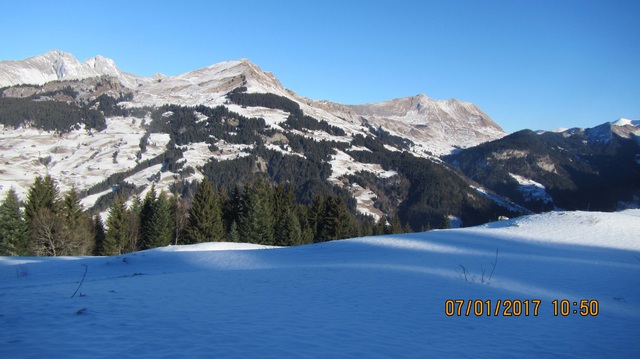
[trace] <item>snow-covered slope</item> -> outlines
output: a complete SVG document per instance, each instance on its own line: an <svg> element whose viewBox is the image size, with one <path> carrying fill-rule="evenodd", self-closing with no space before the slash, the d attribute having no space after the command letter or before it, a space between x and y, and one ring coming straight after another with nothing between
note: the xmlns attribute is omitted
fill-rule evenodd
<svg viewBox="0 0 640 359"><path fill-rule="evenodd" d="M32 357L310 357L422 358L427 357L529 357L533 358L640 357L640 241L640 209L616 213L558 212L493 223L480 227L392 236L368 237L290 248L237 247L232 244L205 244L193 247L168 247L114 257L80 258L0 258L0 356L7 358ZM581 300L594 315L581 316ZM459 316L454 300L464 300ZM558 316L554 315L554 300L558 300ZM466 316L468 300L473 304Z"/></svg>
<svg viewBox="0 0 640 359"><path fill-rule="evenodd" d="M147 152L138 155L140 139L146 134L141 121L135 118L114 117L107 119L107 128L103 131L88 131L81 129L58 135L32 128L6 128L0 125L0 160L4 167L0 174L0 198L3 198L9 188L13 187L21 199L26 199L28 190L32 185L36 175L42 176L49 174L58 182L61 193L66 193L73 185L78 191L83 191L104 180L112 174L132 169L141 161L145 161L163 153L169 140L169 136L165 134L151 134L148 143ZM83 202L87 209L92 206L97 198L91 198ZM149 183L146 178L137 185Z"/></svg>
<svg viewBox="0 0 640 359"><path fill-rule="evenodd" d="M136 91L135 103L145 105L154 105L173 104L187 106L205 105L214 107L224 104L226 94L238 87L244 86L252 93L271 93L282 96L289 96L289 92L285 90L276 78L271 74L264 72L254 64L245 59L234 61L226 61L180 75L169 77L160 77L141 87Z"/></svg>

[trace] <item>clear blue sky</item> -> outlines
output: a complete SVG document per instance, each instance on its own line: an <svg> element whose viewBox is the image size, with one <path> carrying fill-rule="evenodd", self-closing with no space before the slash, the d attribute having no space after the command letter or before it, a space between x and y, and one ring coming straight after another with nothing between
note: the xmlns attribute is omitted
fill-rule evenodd
<svg viewBox="0 0 640 359"><path fill-rule="evenodd" d="M525 128L550 130L560 127L590 127L622 117L640 119L640 1L605 0L549 1L492 0L456 1L351 0L297 1L188 1L72 1L6 1L0 13L1 60L19 60L57 49L72 53L81 61L96 55L112 58L123 71L146 76L159 72L169 75L180 74L225 60L248 58L266 71L271 71L285 86L303 96L351 104L374 102L424 93L434 99L456 98L476 104L508 132Z"/></svg>

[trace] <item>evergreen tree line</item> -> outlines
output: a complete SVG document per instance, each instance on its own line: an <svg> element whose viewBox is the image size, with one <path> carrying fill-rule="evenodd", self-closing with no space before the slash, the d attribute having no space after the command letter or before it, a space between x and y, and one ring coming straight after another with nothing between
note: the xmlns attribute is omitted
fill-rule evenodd
<svg viewBox="0 0 640 359"><path fill-rule="evenodd" d="M106 121L104 115L100 112L86 106L82 107L64 102L49 100L40 100L32 98L18 98L0 97L0 123L7 127L18 128L27 124L46 131L56 131L61 133L65 133L75 129L79 129L78 125L83 124L89 129L95 129L99 131L106 129Z"/></svg>
<svg viewBox="0 0 640 359"><path fill-rule="evenodd" d="M21 204L13 188L7 191L7 195L0 208L0 255L46 256L81 255L92 254L95 236L94 231L96 227L94 220L83 208L75 188L71 188L64 196L60 196L56 183L50 176L42 177L38 176L28 193L26 202Z"/></svg>
<svg viewBox="0 0 640 359"><path fill-rule="evenodd" d="M48 176L38 176L29 191L25 202L21 203L13 189L9 190L0 208L0 255L39 256L84 255L115 255L174 244L193 244L207 242L240 242L281 246L290 246L322 242L358 236L408 232L408 227L403 227L397 215L388 224L384 217L376 223L370 217L356 216L348 208L341 197L317 195L309 205L298 204L292 185L274 185L262 179L247 184L241 189L235 186L229 193L224 186L218 190L206 179L199 184L193 195L184 198L157 191L153 184L142 200L138 195L128 205L125 195L120 195L111 203L105 225L98 214L92 214L84 209L74 187L61 197L55 180Z"/></svg>

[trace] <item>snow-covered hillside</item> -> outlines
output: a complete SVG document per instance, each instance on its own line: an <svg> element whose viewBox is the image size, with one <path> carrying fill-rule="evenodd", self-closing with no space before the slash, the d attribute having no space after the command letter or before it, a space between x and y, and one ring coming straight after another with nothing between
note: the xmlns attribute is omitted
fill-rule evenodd
<svg viewBox="0 0 640 359"><path fill-rule="evenodd" d="M0 356L5 358L78 357L408 357L529 357L533 358L640 357L640 240L640 210L630 210L618 213L556 212L488 224L480 227L391 236L368 237L290 248L274 248L218 243L186 247L168 247L114 257L80 258L0 258ZM455 299L464 301L458 316ZM558 300L558 315L554 315L554 300ZM467 301L473 304L466 316ZM581 309L593 315L580 316Z"/></svg>
<svg viewBox="0 0 640 359"><path fill-rule="evenodd" d="M139 119L133 118L114 117L107 119L107 129L100 131L75 130L65 134L57 135L32 128L7 128L0 125L0 160L5 166L0 176L0 198L4 198L7 190L13 187L21 198L26 198L27 193L37 175L43 176L49 174L58 181L62 194L74 186L79 190L85 190L107 178L111 174L132 169L137 163L154 157L164 152L170 136L163 134L151 134L148 141L149 145L146 152L138 157L140 139L144 136L145 132ZM83 202L87 208L93 205L95 199ZM137 184L150 182L146 180Z"/></svg>
<svg viewBox="0 0 640 359"><path fill-rule="evenodd" d="M342 146L340 150L322 149L334 154L325 160L332 167L327 183L347 189L357 201L357 211L378 218L387 214L374 207L375 199L385 194L375 192L371 185L348 183L344 177L362 170L383 179L398 175L354 153L367 147L351 144L358 137L387 138L383 148L388 151L408 151L416 156L440 161L434 156L501 137L505 134L487 115L474 105L457 100L437 101L423 95L371 105L352 106L304 98L283 87L276 77L246 59L223 62L175 76L156 75L150 78L140 77L122 72L112 60L99 56L81 63L71 54L57 50L20 61L0 61L0 86L14 86L1 90L0 96L9 104L0 129L0 160L9 167L0 171L0 200L4 199L8 189L14 188L21 199L26 199L26 194L36 175L50 174L58 183L62 194L74 187L84 198L82 204L89 209L121 182L106 186L103 181L114 175L144 194L151 181L156 181L158 190L168 191L171 185L183 181L201 180L204 176L202 169L214 163L235 160L248 156L259 163L264 160L249 152L261 150L253 142L239 143L220 134L194 140L177 141L170 137L188 130L193 122L212 127L211 121L228 124L227 134L237 134L239 123L235 116L264 119L264 128L259 129L268 150L309 160L295 137L295 149L289 142L294 135L320 142L336 142ZM73 130L51 126L45 131L29 116L35 102L49 106L61 103L87 111L97 111L105 116L105 126L95 130L77 125ZM198 112L178 129L173 123L158 130L158 118L151 115L166 105L188 107L205 106L212 108L223 106L232 113L229 118L213 119ZM232 92L269 95L288 105L278 107L263 101L249 104L232 101L228 95ZM290 116L308 116L325 127L306 128L302 125L295 128L285 123ZM156 159L171 151L180 158L168 173L158 162L147 165L147 160ZM173 113L167 110L160 118L169 118Z"/></svg>
<svg viewBox="0 0 640 359"><path fill-rule="evenodd" d="M264 71L247 59L223 62L175 76L158 75L151 78L147 78L124 73L118 69L113 60L98 56L81 63L71 54L55 50L42 55L19 61L0 61L0 87L21 84L42 84L50 81L83 79L101 76L110 76L116 78L126 87L132 90L136 96L130 106L158 106L166 104L174 104L184 106L194 106L198 105L217 106L225 104L227 93L240 86L246 87L249 93L269 93L288 98L300 104L302 110L308 115L345 129L349 133L362 133L362 119L366 119L371 126L377 127L381 126L396 135L408 138L419 146L412 151L421 156L429 154L438 155L447 153L458 147L467 147L502 137L507 134L475 105L453 99L445 101L432 100L423 95L376 104L352 106L304 98L285 88L273 74ZM389 106L396 108L393 116L387 116Z"/></svg>

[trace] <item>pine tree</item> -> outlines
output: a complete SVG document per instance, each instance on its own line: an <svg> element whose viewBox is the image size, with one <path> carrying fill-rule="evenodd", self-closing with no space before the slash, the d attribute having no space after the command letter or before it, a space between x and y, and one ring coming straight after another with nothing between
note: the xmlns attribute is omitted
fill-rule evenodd
<svg viewBox="0 0 640 359"><path fill-rule="evenodd" d="M32 187L30 189L27 196L27 201L25 205L25 218L29 224L41 208L48 208L51 213L56 213L58 209L57 206L58 202L59 192L57 185L50 175L46 175L44 178L37 176Z"/></svg>
<svg viewBox="0 0 640 359"><path fill-rule="evenodd" d="M374 235L382 235L387 234L386 218L383 216L381 216L374 226Z"/></svg>
<svg viewBox="0 0 640 359"><path fill-rule="evenodd" d="M102 255L118 255L125 252L125 247L129 238L128 228L129 222L129 214L127 210L124 197L120 195L116 199L112 204L109 210L109 216L107 220L107 232L106 230Z"/></svg>
<svg viewBox="0 0 640 359"><path fill-rule="evenodd" d="M448 216L444 214L440 224L440 228L443 229L449 229L450 227L450 221Z"/></svg>
<svg viewBox="0 0 640 359"><path fill-rule="evenodd" d="M240 236L237 223L236 221L233 221L230 227L229 237L229 241L232 242L240 242Z"/></svg>
<svg viewBox="0 0 640 359"><path fill-rule="evenodd" d="M335 197L335 203L338 219L337 239L341 239L357 237L359 236L359 229L353 215L349 210L341 197Z"/></svg>
<svg viewBox="0 0 640 359"><path fill-rule="evenodd" d="M339 225L340 227L338 209L334 197L330 196L325 200L323 212L320 214L317 226L317 235L314 242L324 242L338 239Z"/></svg>
<svg viewBox="0 0 640 359"><path fill-rule="evenodd" d="M223 225L224 232L228 234L230 231L231 222L230 222L228 217L229 211L228 207L231 203L230 197L225 187L224 186L219 189L218 196L221 208L221 214Z"/></svg>
<svg viewBox="0 0 640 359"><path fill-rule="evenodd" d="M93 216L91 221L92 225L93 238L94 240L93 253L91 254L98 256L104 253L105 229L101 217L98 215Z"/></svg>
<svg viewBox="0 0 640 359"><path fill-rule="evenodd" d="M296 208L295 197L292 186L285 186L279 185L275 187L274 195L275 199L275 209L276 221L274 233L274 245L288 246L297 245L302 243L302 227L299 220Z"/></svg>
<svg viewBox="0 0 640 359"><path fill-rule="evenodd" d="M7 256L24 255L28 255L27 226L22 217L19 204L19 200L14 189L12 188L8 190L5 199L0 207L0 255Z"/></svg>
<svg viewBox="0 0 640 359"><path fill-rule="evenodd" d="M64 255L87 255L91 253L93 244L91 238L90 218L80 203L80 199L74 186L65 195L62 201L60 211L64 226L64 239L70 252L64 253Z"/></svg>
<svg viewBox="0 0 640 359"><path fill-rule="evenodd" d="M150 190L147 192L140 208L140 238L141 248L144 249L152 248L151 241L148 234L151 219L154 214L154 210L156 203L157 198L157 194L155 188L155 183L152 183Z"/></svg>
<svg viewBox="0 0 640 359"><path fill-rule="evenodd" d="M174 231L173 236L173 242L175 245L184 243L185 232L186 226L188 222L188 207L186 199L181 198L175 193L170 199L170 208L172 219L172 227Z"/></svg>
<svg viewBox="0 0 640 359"><path fill-rule="evenodd" d="M51 256L68 255L73 251L68 247L69 243L65 239L65 229L62 218L58 215L51 211L47 206L38 210L32 219L29 226L30 240L30 252L37 256Z"/></svg>
<svg viewBox="0 0 640 359"><path fill-rule="evenodd" d="M319 234L318 230L320 221L325 210L325 198L321 195L316 195L307 212L307 218L310 231L313 233L313 241L318 242Z"/></svg>
<svg viewBox="0 0 640 359"><path fill-rule="evenodd" d="M219 241L224 241L226 237L224 231L222 220L222 214L221 205L218 196L216 196L212 186L208 180L204 179L200 184L194 196L192 206L189 212L189 221L186 227L186 243L192 244L197 243Z"/></svg>
<svg viewBox="0 0 640 359"><path fill-rule="evenodd" d="M126 217L127 228L125 236L125 241L123 249L123 253L127 253L137 251L143 249L142 238L142 226L141 215L143 203L138 195L133 198L131 206L126 211L127 216Z"/></svg>
<svg viewBox="0 0 640 359"><path fill-rule="evenodd" d="M172 243L173 229L171 225L171 214L168 200L163 192L161 192L157 199L153 204L151 214L151 216L145 226L146 240L147 248L153 248L166 246Z"/></svg>
<svg viewBox="0 0 640 359"><path fill-rule="evenodd" d="M392 218L391 223L389 230L389 234L399 234L403 233L403 230L402 225L400 219L397 214Z"/></svg>
<svg viewBox="0 0 640 359"><path fill-rule="evenodd" d="M316 242L322 242L353 237L358 236L358 229L355 220L352 215L346 207L341 197L337 197L331 196L325 200L324 209L319 219L316 238L313 240Z"/></svg>
<svg viewBox="0 0 640 359"><path fill-rule="evenodd" d="M290 209L286 209L285 214L282 219L282 230L280 234L279 242L274 243L277 245L290 246L299 245L303 243L302 240L302 230L299 219L294 210Z"/></svg>
<svg viewBox="0 0 640 359"><path fill-rule="evenodd" d="M373 220L370 218L372 217L368 217L363 221L362 226L362 236L370 236L374 235L374 225Z"/></svg>
<svg viewBox="0 0 640 359"><path fill-rule="evenodd" d="M224 222L228 225L228 232L231 233L231 226L234 221L237 227L240 215L240 211L241 201L242 195L240 190L236 184L229 195L226 202L222 202L222 206L223 218Z"/></svg>
<svg viewBox="0 0 640 359"><path fill-rule="evenodd" d="M251 185L247 185L244 192L241 203L241 209L239 225L240 236L244 242L268 245L274 245L274 227L273 198L270 184L262 180L258 180Z"/></svg>
<svg viewBox="0 0 640 359"><path fill-rule="evenodd" d="M60 210L59 191L55 182L49 174L43 178L38 175L28 193L24 216L27 223L28 233L28 247L30 253L40 256L53 256L67 254L71 252L67 243L65 243L65 229L63 219L60 215Z"/></svg>

